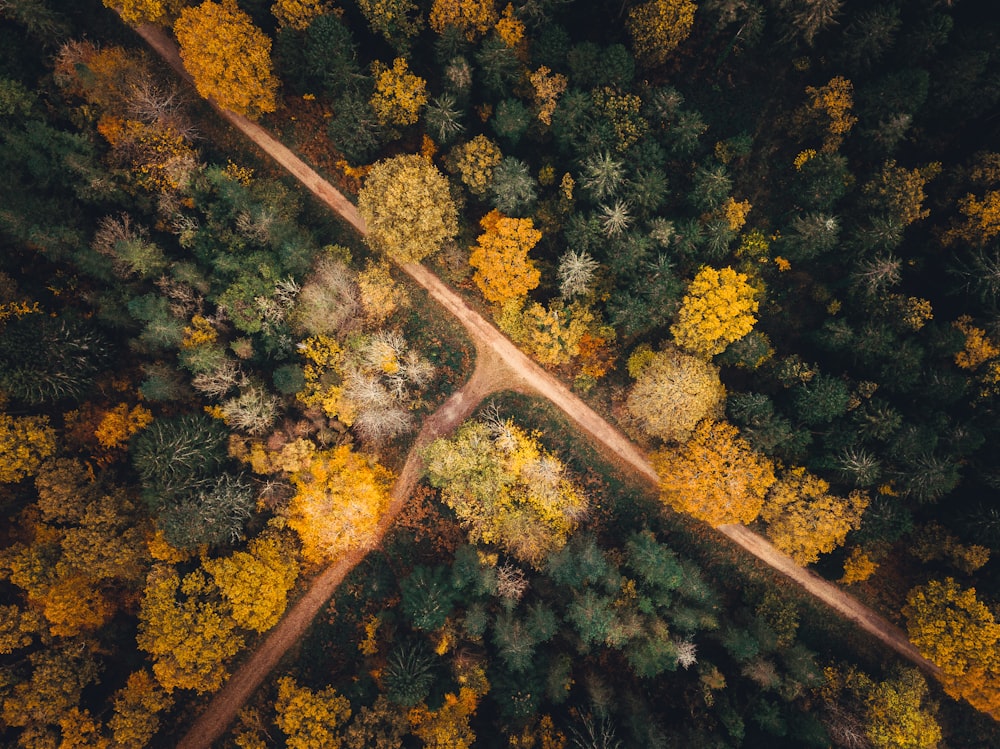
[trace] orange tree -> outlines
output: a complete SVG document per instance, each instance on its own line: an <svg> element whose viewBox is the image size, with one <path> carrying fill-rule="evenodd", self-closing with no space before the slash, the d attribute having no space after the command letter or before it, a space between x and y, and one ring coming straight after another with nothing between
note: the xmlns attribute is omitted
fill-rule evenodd
<svg viewBox="0 0 1000 749"><path fill-rule="evenodd" d="M661 499L675 510L689 514L715 527L723 524L752 522L759 515L767 491L775 482L774 467L769 459L753 451L748 442L739 436L736 428L724 421L704 420L698 424L690 440L680 447L662 450L651 457L660 479Z"/></svg>
<svg viewBox="0 0 1000 749"><path fill-rule="evenodd" d="M387 508L392 477L389 471L344 445L333 449L316 452L306 466L290 475L292 483L297 490L286 511L289 526L298 533L301 540L303 557L309 562L318 563L335 559L342 553L369 546L379 521Z"/></svg>
<svg viewBox="0 0 1000 749"><path fill-rule="evenodd" d="M541 238L542 234L534 228L532 219L510 218L495 210L487 214L480 223L485 232L478 237L468 262L476 271L473 278L487 300L500 305L523 296L539 284L540 272L528 257L528 253Z"/></svg>
<svg viewBox="0 0 1000 749"><path fill-rule="evenodd" d="M249 16L237 7L235 0L207 0L200 5L184 9L174 26L184 65L193 78L199 94L206 98L213 98L219 105L236 113L253 118L276 110L276 94L279 83L272 73L270 38L254 26Z"/></svg>

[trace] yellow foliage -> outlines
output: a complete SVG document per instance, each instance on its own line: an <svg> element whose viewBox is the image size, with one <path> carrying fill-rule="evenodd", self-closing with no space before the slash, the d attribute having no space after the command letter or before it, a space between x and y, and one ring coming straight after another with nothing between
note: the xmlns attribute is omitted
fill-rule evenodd
<svg viewBox="0 0 1000 749"><path fill-rule="evenodd" d="M500 149L496 144L484 135L478 135L470 141L455 147L451 153L451 158L460 175L461 180L474 195L484 195L492 179L494 169L500 163L502 156Z"/></svg>
<svg viewBox="0 0 1000 749"><path fill-rule="evenodd" d="M689 36L693 24L696 5L692 0L651 0L631 8L626 24L633 41L634 52L640 63L647 67L654 67L664 64L673 50Z"/></svg>
<svg viewBox="0 0 1000 749"><path fill-rule="evenodd" d="M48 416L11 416L5 413L0 413L0 483L14 483L35 474L44 460L54 454L56 446L56 434L54 429L49 426Z"/></svg>
<svg viewBox="0 0 1000 749"><path fill-rule="evenodd" d="M157 529L146 540L147 549L151 558L156 561L165 562L169 564L175 564L186 561L191 558L194 552L191 550L185 550L179 549L171 545L165 538L162 529Z"/></svg>
<svg viewBox="0 0 1000 749"><path fill-rule="evenodd" d="M499 305L524 296L539 284L540 272L528 257L529 252L541 238L542 234L534 228L533 219L509 218L495 210L487 214L480 223L485 232L477 238L477 244L472 248L469 263L476 271L473 278L487 300Z"/></svg>
<svg viewBox="0 0 1000 749"><path fill-rule="evenodd" d="M946 559L958 569L970 575L987 563L990 557L990 548L974 544L966 545L961 543L957 537L950 533L939 523L932 522L925 525L915 534L909 547L910 552L923 562Z"/></svg>
<svg viewBox="0 0 1000 749"><path fill-rule="evenodd" d="M353 421L355 415L353 406L346 399L341 385L343 376L344 351L333 337L321 334L307 339L298 344L298 352L306 362L303 368L305 385L296 395L297 399L308 407L319 407L328 417L337 419L349 426ZM269 471L258 471L256 467L254 472L271 472Z"/></svg>
<svg viewBox="0 0 1000 749"><path fill-rule="evenodd" d="M552 117L557 105L557 99L565 90L568 84L568 79L564 75L557 73L553 74L547 66L540 66L538 70L529 74L529 80L534 90L534 98L539 110L537 115L539 120L547 125L552 125Z"/></svg>
<svg viewBox="0 0 1000 749"><path fill-rule="evenodd" d="M760 513L766 493L775 482L774 467L769 459L753 451L749 444L739 436L736 428L726 422L705 420L696 427L690 440L680 447L661 450L653 455L652 460L660 479L661 499L677 511L687 513L716 527L723 524L752 522Z"/></svg>
<svg viewBox="0 0 1000 749"><path fill-rule="evenodd" d="M676 344L683 349L697 355L708 358L725 350L728 345L749 333L756 322L755 314L758 310L757 291L748 281L746 274L738 273L729 266L719 270L706 266L700 270L688 288L677 317L677 321L670 329Z"/></svg>
<svg viewBox="0 0 1000 749"><path fill-rule="evenodd" d="M443 243L454 238L458 230L457 209L450 195L448 181L435 167L420 155L402 155L375 163L358 197L358 208L366 223L368 232L366 240L371 247L400 263L417 262L438 250Z"/></svg>
<svg viewBox="0 0 1000 749"><path fill-rule="evenodd" d="M802 168L806 163L817 155L817 151L814 149L806 149L797 154L793 162L796 171L801 171Z"/></svg>
<svg viewBox="0 0 1000 749"><path fill-rule="evenodd" d="M216 342L218 337L218 333L209 320L201 315L193 315L190 326L185 326L184 331L184 337L181 343L181 348L195 348L204 345L208 345Z"/></svg>
<svg viewBox="0 0 1000 749"><path fill-rule="evenodd" d="M451 693L445 694L444 703L438 710L432 711L421 705L411 710L408 717L414 734L422 740L426 749L470 749L474 746L476 739L470 724L470 718L474 715L478 705L479 695L472 688L462 688L457 695Z"/></svg>
<svg viewBox="0 0 1000 749"><path fill-rule="evenodd" d="M180 46L180 53L186 69L190 73L200 96L213 99L223 108L253 118L276 110L278 81L272 72L270 39L252 24L251 17L237 7L235 0L205 0L201 5L184 9L174 25L174 33Z"/></svg>
<svg viewBox="0 0 1000 749"><path fill-rule="evenodd" d="M648 123L640 114L642 100L638 95L627 93L619 93L615 88L606 87L593 91L592 96L596 108L610 121L616 137L616 148L620 151L625 151L641 139L646 133L648 129Z"/></svg>
<svg viewBox="0 0 1000 749"><path fill-rule="evenodd" d="M746 218L752 207L749 201L745 200L738 202L733 198L729 197L723 207L723 215L731 231L738 232L746 222Z"/></svg>
<svg viewBox="0 0 1000 749"><path fill-rule="evenodd" d="M364 270L359 273L357 278L361 301L368 322L373 326L381 326L398 308L409 306L409 297L405 288L395 282L391 275L388 261L373 262L369 260Z"/></svg>
<svg viewBox="0 0 1000 749"><path fill-rule="evenodd" d="M108 749L111 745L109 740L102 735L102 728L100 723L94 720L87 710L81 710L76 706L60 718L61 742L58 749Z"/></svg>
<svg viewBox="0 0 1000 749"><path fill-rule="evenodd" d="M326 13L331 12L332 8L325 0L275 0L270 11L277 20L280 27L289 27L301 31L306 30L315 18Z"/></svg>
<svg viewBox="0 0 1000 749"><path fill-rule="evenodd" d="M175 569L166 565L155 565L148 575L139 613L139 627L136 639L138 646L152 655L154 675L168 693L177 688L194 690L200 693L217 691L227 676L224 662L243 648L243 640L236 632L236 623L213 597L214 590L200 569L188 574L182 580ZM184 594L178 601L177 592Z"/></svg>
<svg viewBox="0 0 1000 749"><path fill-rule="evenodd" d="M4 322L11 317L21 317L28 314L37 314L43 312L38 302L17 301L0 303L0 322Z"/></svg>
<svg viewBox="0 0 1000 749"><path fill-rule="evenodd" d="M825 85L820 87L807 87L806 92L809 97L806 117L822 121L827 131L822 150L828 153L835 152L857 121L857 117L852 114L853 106L853 85L851 81L841 76L836 76ZM796 158L796 169L801 168Z"/></svg>
<svg viewBox="0 0 1000 749"><path fill-rule="evenodd" d="M501 330L520 346L526 349L533 358L544 366L553 367L567 364L580 354L580 344L593 326L594 317L589 307L578 300L566 306L562 300L555 299L547 307L535 301L524 307L521 298L508 301L501 309L496 319Z"/></svg>
<svg viewBox="0 0 1000 749"><path fill-rule="evenodd" d="M767 524L767 533L778 549L788 554L799 564L805 565L818 561L820 553L828 553L842 544L850 530L860 528L861 517L870 502L862 492L852 492L846 499L829 494L829 483L810 474L799 466L785 472L772 488L760 516Z"/></svg>
<svg viewBox="0 0 1000 749"><path fill-rule="evenodd" d="M364 631L365 635L358 645L358 650L363 654L369 656L375 655L378 651L378 642L377 633L382 621L380 617L376 615L371 615L364 621Z"/></svg>
<svg viewBox="0 0 1000 749"><path fill-rule="evenodd" d="M552 718L548 715L543 715L537 723L533 721L525 727L520 734L516 734L508 736L508 743L509 749L565 749L567 740L566 736L560 731L555 728Z"/></svg>
<svg viewBox="0 0 1000 749"><path fill-rule="evenodd" d="M960 368L971 370L975 369L985 362L1000 355L1000 347L987 335L985 330L972 325L972 317L963 314L953 325L965 335L965 344L963 350L955 354L955 362Z"/></svg>
<svg viewBox="0 0 1000 749"><path fill-rule="evenodd" d="M43 622L38 613L30 609L21 610L17 605L0 605L0 655L6 655L31 644L34 635L43 631Z"/></svg>
<svg viewBox="0 0 1000 749"><path fill-rule="evenodd" d="M668 441L672 440L682 442L689 438L698 422L705 418L721 415L721 405L725 397L725 389L720 380L718 368L697 357L685 354L672 346L660 352L651 353L639 372L626 400L626 408L641 430L647 434ZM630 371L640 363L629 358Z"/></svg>
<svg viewBox="0 0 1000 749"><path fill-rule="evenodd" d="M184 185L198 164L197 153L191 146L186 137L176 131L171 125L149 124L130 119L123 120L114 116L104 115L98 123L98 130L113 147L115 152L130 165L131 175L139 186L150 191L168 193L175 191Z"/></svg>
<svg viewBox="0 0 1000 749"><path fill-rule="evenodd" d="M333 449L316 452L308 467L292 474L290 479L297 492L285 510L289 526L300 535L303 558L312 563L320 563L336 559L344 553L368 547L373 542L379 521L388 507L392 474L381 466L352 451L349 446L345 445Z"/></svg>
<svg viewBox="0 0 1000 749"><path fill-rule="evenodd" d="M318 691L298 686L293 678L285 676L278 680L278 696L274 706L277 713L275 722L287 737L284 746L290 749L336 749L343 744L338 729L347 722L351 715L350 702L331 687Z"/></svg>
<svg viewBox="0 0 1000 749"><path fill-rule="evenodd" d="M177 16L187 4L187 0L102 0L105 6L118 12L126 23L137 25L148 22L163 25L169 25Z"/></svg>
<svg viewBox="0 0 1000 749"><path fill-rule="evenodd" d="M373 62L371 67L374 80L374 92L371 99L371 104L380 122L384 125L395 125L404 126L416 123L420 109L427 103L428 98L425 80L410 72L405 57L396 57L391 68L379 61Z"/></svg>
<svg viewBox="0 0 1000 749"><path fill-rule="evenodd" d="M852 584L866 581L877 569L879 565L862 547L856 545L851 551L844 563L844 572L839 582L843 584Z"/></svg>
<svg viewBox="0 0 1000 749"><path fill-rule="evenodd" d="M123 403L106 413L95 431L95 435L101 445L109 450L124 446L133 435L150 424L153 420L153 413L141 405L136 405L130 410L127 403Z"/></svg>
<svg viewBox="0 0 1000 749"><path fill-rule="evenodd" d="M885 163L879 175L864 186L864 191L877 207L899 219L904 226L929 216L929 209L921 208L925 199L924 186L931 178L940 172L940 164L933 163L921 169L908 169L898 166L893 159Z"/></svg>
<svg viewBox="0 0 1000 749"><path fill-rule="evenodd" d="M497 34L508 46L513 48L518 47L524 39L525 31L525 24L515 17L513 5L509 2L503 12L501 18L496 22L495 29Z"/></svg>
<svg viewBox="0 0 1000 749"><path fill-rule="evenodd" d="M110 618L113 612L111 605L100 591L85 576L77 574L60 578L47 590L41 602L42 612L49 624L49 631L55 636L72 637L82 632L95 630L104 625Z"/></svg>
<svg viewBox="0 0 1000 749"><path fill-rule="evenodd" d="M915 331L920 330L929 320L933 319L933 309L930 301L922 298L909 296L898 298L901 308L901 315L903 323L909 328Z"/></svg>
<svg viewBox="0 0 1000 749"><path fill-rule="evenodd" d="M440 34L449 26L455 27L463 33L468 41L473 42L487 32L498 22L494 0L434 0L430 11L429 20L430 27L436 32Z"/></svg>
<svg viewBox="0 0 1000 749"><path fill-rule="evenodd" d="M169 708L173 702L170 696L160 687L147 671L139 671L131 674L128 678L125 687L117 692L114 699L114 713L108 724L114 738L116 748L125 749L144 749L158 729L159 721L157 714Z"/></svg>
<svg viewBox="0 0 1000 749"><path fill-rule="evenodd" d="M988 190L981 199L970 193L958 201L958 208L965 218L964 222L955 226L944 235L945 243L950 243L957 238L961 238L973 245L980 246L984 245L1000 233L1000 190Z"/></svg>
<svg viewBox="0 0 1000 749"><path fill-rule="evenodd" d="M240 627L260 633L267 631L279 621L287 606L287 597L298 576L298 564L294 547L288 540L275 535L262 535L251 541L247 552L237 551L228 557L203 561L203 568L211 575L223 598L230 606L232 617Z"/></svg>
<svg viewBox="0 0 1000 749"><path fill-rule="evenodd" d="M417 5L410 0L358 0L358 6L367 21L373 32L381 34L391 44L398 49L404 47L408 42L409 38L413 36L420 30L422 23Z"/></svg>

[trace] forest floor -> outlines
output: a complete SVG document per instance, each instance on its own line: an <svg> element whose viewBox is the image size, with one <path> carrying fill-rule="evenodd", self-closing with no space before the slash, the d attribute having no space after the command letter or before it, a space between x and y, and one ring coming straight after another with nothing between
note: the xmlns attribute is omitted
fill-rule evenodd
<svg viewBox="0 0 1000 749"><path fill-rule="evenodd" d="M602 418L555 377L537 365L433 273L420 265L408 264L400 268L424 288L463 325L477 348L477 364L471 379L426 420L393 489L391 507L382 520L373 546L378 544L420 478L420 447L458 426L486 396L501 389L532 392L552 402L599 446L608 459L656 485L659 477L645 456L623 433ZM368 550L357 550L323 571L311 583L309 589L213 699L179 744L179 749L208 748L225 730L245 702L285 652L304 633L312 619L349 571L362 560ZM760 535L743 526L729 525L716 529L746 551L799 584L807 592L928 673L936 674L940 669L922 657L900 629L837 586L795 563ZM291 151L260 126L240 116L220 109L218 113L361 233L365 234L365 224L354 205ZM182 76L189 80L175 45L159 27L143 26L137 32Z"/></svg>

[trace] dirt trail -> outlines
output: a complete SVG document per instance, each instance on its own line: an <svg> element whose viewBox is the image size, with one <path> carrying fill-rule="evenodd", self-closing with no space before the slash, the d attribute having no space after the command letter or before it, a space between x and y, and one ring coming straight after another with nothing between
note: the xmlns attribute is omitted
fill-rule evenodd
<svg viewBox="0 0 1000 749"><path fill-rule="evenodd" d="M549 373L536 364L430 271L415 263L400 266L436 300L460 320L480 353L474 378L426 421L417 442L449 431L474 410L481 399L501 385L505 389L531 390L551 402L610 454L655 486L659 477L641 450ZM215 697L178 747L185 749L210 746L289 646L304 632L306 626L346 574L365 554L358 552L322 573L301 601L283 619L254 654ZM836 586L801 567L759 535L742 526L720 526L719 532L776 570L788 576L815 597L924 670L937 675L940 669L922 657L896 626ZM365 234L365 224L354 205L293 153L262 128L244 117L216 108L222 116L360 232ZM188 80L174 43L157 27L138 28L140 35ZM419 473L419 463L413 451L396 485L401 489L380 529L379 539L398 512Z"/></svg>

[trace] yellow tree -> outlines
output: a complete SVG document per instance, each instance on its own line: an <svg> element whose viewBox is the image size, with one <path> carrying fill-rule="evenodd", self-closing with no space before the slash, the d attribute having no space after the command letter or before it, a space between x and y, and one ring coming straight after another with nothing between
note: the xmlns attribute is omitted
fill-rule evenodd
<svg viewBox="0 0 1000 749"><path fill-rule="evenodd" d="M568 305L559 299L552 300L547 307L537 302L532 302L525 307L523 298L507 301L496 320L501 330L520 346L524 347L536 361L547 367L555 367L569 363L581 353L581 345L594 326L595 318L589 307L580 301L575 301Z"/></svg>
<svg viewBox="0 0 1000 749"><path fill-rule="evenodd" d="M404 126L416 123L420 111L428 101L426 80L410 72L405 57L396 57L391 68L380 61L373 62L371 67L374 80L374 91L370 102L381 124Z"/></svg>
<svg viewBox="0 0 1000 749"><path fill-rule="evenodd" d="M239 652L244 642L236 630L236 623L218 599L218 592L200 569L189 573L182 579L174 568L168 565L157 565L149 572L139 611L139 627L136 639L138 646L153 657L153 674L168 693L178 688L195 690L199 693L212 692L219 688L227 676L224 661Z"/></svg>
<svg viewBox="0 0 1000 749"><path fill-rule="evenodd" d="M929 215L929 209L922 208L925 198L924 185L940 172L941 164L933 163L921 168L909 169L899 166L894 160L886 161L878 176L864 186L863 191L866 195L872 208L891 216L906 226Z"/></svg>
<svg viewBox="0 0 1000 749"><path fill-rule="evenodd" d="M232 617L240 627L261 633L276 625L287 605L287 597L298 576L297 554L291 540L272 534L260 536L251 541L246 552L238 551L228 557L203 561L203 567L210 575L230 608Z"/></svg>
<svg viewBox="0 0 1000 749"><path fill-rule="evenodd" d="M629 359L629 371L636 380L627 397L626 408L641 430L647 434L668 441L684 441L690 436L698 422L709 416L720 416L720 406L725 396L725 389L720 380L718 368L696 357L684 353L670 345L662 351L653 353L647 349L648 357L639 352ZM644 361L633 367L633 360L641 357Z"/></svg>
<svg viewBox="0 0 1000 749"><path fill-rule="evenodd" d="M975 707L1000 720L1000 627L989 607L978 599L974 588L961 588L952 577L942 581L933 580L910 591L903 609L909 639L920 651L922 655L940 667L943 673L941 679L947 692L953 696L965 698Z"/></svg>
<svg viewBox="0 0 1000 749"><path fill-rule="evenodd" d="M541 238L542 234L534 228L533 219L509 218L494 209L479 222L485 232L479 236L470 256L469 263L476 271L473 278L487 300L499 305L524 296L539 284L540 272L528 257L529 252Z"/></svg>
<svg viewBox="0 0 1000 749"><path fill-rule="evenodd" d="M472 688L462 687L457 694L449 693L445 695L444 702L437 710L431 711L423 703L410 711L409 718L414 734L422 740L426 749L470 749L475 745L476 737L469 722L477 708L480 695Z"/></svg>
<svg viewBox="0 0 1000 749"><path fill-rule="evenodd" d="M331 11L331 6L324 0L276 0L273 4L271 10L280 27L289 27L301 31L306 30L314 19L323 14Z"/></svg>
<svg viewBox="0 0 1000 749"><path fill-rule="evenodd" d="M397 309L409 306L409 297L405 288L393 280L388 261L384 260L377 263L369 260L364 270L358 273L357 279L361 302L367 322L373 326L381 326Z"/></svg>
<svg viewBox="0 0 1000 749"><path fill-rule="evenodd" d="M278 82L272 71L270 39L253 25L251 18L237 6L235 0L206 0L201 4L184 10L173 26L185 67L193 78L199 94L206 98L213 98L221 107L252 118L275 111Z"/></svg>
<svg viewBox="0 0 1000 749"><path fill-rule="evenodd" d="M436 32L440 34L449 26L454 27L463 33L468 41L472 42L486 33L497 23L498 18L494 0L434 0L430 13L429 20L430 27Z"/></svg>
<svg viewBox="0 0 1000 749"><path fill-rule="evenodd" d="M767 492L775 482L774 467L769 459L754 452L748 442L739 436L736 428L724 421L704 420L698 424L689 440L680 447L661 450L651 457L660 479L661 499L675 510L689 514L715 527L723 524L752 522L759 514Z"/></svg>
<svg viewBox="0 0 1000 749"><path fill-rule="evenodd" d="M341 728L351 716L350 702L331 687L318 691L298 686L293 678L285 676L278 680L278 696L275 705L277 716L275 722L287 737L284 745L290 749L337 749L342 746Z"/></svg>
<svg viewBox="0 0 1000 749"><path fill-rule="evenodd" d="M541 66L539 69L529 74L529 80L534 90L534 97L538 112L538 119L546 125L551 125L553 115L557 105L557 99L565 90L568 84L567 76L557 73L553 73L547 66Z"/></svg>
<svg viewBox="0 0 1000 749"><path fill-rule="evenodd" d="M379 521L388 506L392 475L388 470L351 450L349 446L343 445L334 449L316 452L307 467L292 474L290 480L297 490L286 511L289 526L298 533L301 540L303 557L309 562L320 563L338 558L343 553L367 547L371 544Z"/></svg>
<svg viewBox="0 0 1000 749"><path fill-rule="evenodd" d="M422 22L417 5L410 0L358 0L357 4L373 32L380 34L396 49L403 49L409 44L409 39L420 30Z"/></svg>
<svg viewBox="0 0 1000 749"><path fill-rule="evenodd" d="M829 552L843 544L849 531L860 528L861 518L870 501L863 493L855 491L844 498L830 494L827 482L806 472L804 468L796 467L785 472L772 488L760 516L767 524L767 533L777 548L788 554L798 563L804 565L818 561L820 554Z"/></svg>
<svg viewBox="0 0 1000 749"><path fill-rule="evenodd" d="M56 445L55 440L55 432L46 416L11 416L5 413L0 413L0 483L13 483L35 474L43 461L54 453Z"/></svg>
<svg viewBox="0 0 1000 749"><path fill-rule="evenodd" d="M517 558L534 565L540 565L547 554L563 546L572 530L587 512L587 501L581 490L570 480L561 461L543 449L538 441L508 420L493 416L487 421L468 421L450 438L440 438L428 447L425 454L429 479L432 485L442 489L442 499L451 508L466 527L471 541L501 545Z"/></svg>
<svg viewBox="0 0 1000 749"><path fill-rule="evenodd" d="M695 355L708 358L724 351L729 344L748 334L756 322L756 313L758 309L757 291L748 281L748 277L728 266L719 270L706 266L699 271L687 289L675 322L670 329L676 344L681 348Z"/></svg>
<svg viewBox="0 0 1000 749"><path fill-rule="evenodd" d="M397 262L418 262L439 249L443 243L454 238L458 230L457 209L451 197L447 180L428 160L418 155L402 155L378 162L373 166L358 196L358 208L367 225L366 241L374 249L384 253Z"/></svg>
<svg viewBox="0 0 1000 749"><path fill-rule="evenodd" d="M172 22L187 4L187 0L102 0L104 5L118 12L126 23L137 25L147 22L164 25Z"/></svg>
<svg viewBox="0 0 1000 749"><path fill-rule="evenodd" d="M821 127L824 133L823 151L831 153L837 150L858 119L853 113L853 83L849 80L837 75L822 87L807 86L806 90L809 100L805 108L798 113L798 119L805 124Z"/></svg>
<svg viewBox="0 0 1000 749"><path fill-rule="evenodd" d="M158 730L159 726L158 714L171 707L173 700L147 671L137 671L129 675L125 686L115 694L113 703L114 712L108 722L117 748L124 749L144 749Z"/></svg>
<svg viewBox="0 0 1000 749"><path fill-rule="evenodd" d="M483 196L490 184L495 167L499 164L502 158L502 154L498 146L484 135L478 135L468 142L457 146L450 152L450 160L453 166L449 166L449 170L457 170L462 181L474 195Z"/></svg>
<svg viewBox="0 0 1000 749"><path fill-rule="evenodd" d="M626 24L633 41L633 48L639 62L648 67L654 67L665 63L674 49L687 38L693 25L696 6L693 0L651 0L631 8Z"/></svg>

